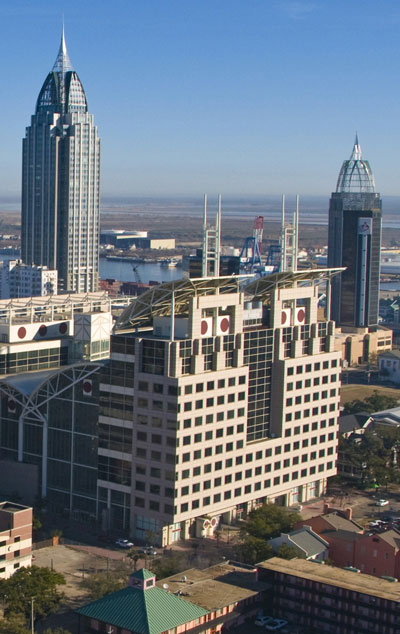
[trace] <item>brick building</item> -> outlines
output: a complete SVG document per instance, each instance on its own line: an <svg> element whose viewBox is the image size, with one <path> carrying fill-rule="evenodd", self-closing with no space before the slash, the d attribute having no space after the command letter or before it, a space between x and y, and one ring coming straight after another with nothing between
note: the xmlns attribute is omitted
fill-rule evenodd
<svg viewBox="0 0 400 634"><path fill-rule="evenodd" d="M265 612L275 611L281 617L291 620L295 617L297 625L302 627L309 634L318 634L326 632L332 634L398 634L400 624L400 588L398 584L367 575L352 572L325 565L318 565L312 562L298 559L286 560L275 557L258 565L259 579L270 584L270 590L265 601Z"/></svg>
<svg viewBox="0 0 400 634"><path fill-rule="evenodd" d="M32 508L6 501L0 503L0 579L9 578L19 567L30 567L32 558Z"/></svg>

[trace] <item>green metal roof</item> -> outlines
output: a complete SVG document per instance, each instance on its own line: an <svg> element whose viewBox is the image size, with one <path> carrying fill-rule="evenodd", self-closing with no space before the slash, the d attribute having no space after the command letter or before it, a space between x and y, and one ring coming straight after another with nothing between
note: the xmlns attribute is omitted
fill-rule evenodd
<svg viewBox="0 0 400 634"><path fill-rule="evenodd" d="M131 578L132 577L139 580L146 580L154 577L156 575L150 571L144 568L141 569L131 574Z"/></svg>
<svg viewBox="0 0 400 634"><path fill-rule="evenodd" d="M77 610L77 613L138 634L160 634L179 625L195 620L209 613L209 611L187 601L156 586L145 590L129 587L106 596Z"/></svg>

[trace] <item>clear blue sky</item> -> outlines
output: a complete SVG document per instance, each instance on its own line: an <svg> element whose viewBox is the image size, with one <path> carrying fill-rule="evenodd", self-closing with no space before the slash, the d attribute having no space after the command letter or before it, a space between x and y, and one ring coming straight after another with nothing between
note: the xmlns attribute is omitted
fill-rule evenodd
<svg viewBox="0 0 400 634"><path fill-rule="evenodd" d="M102 139L102 191L104 195L197 195L205 191L236 195L293 193L327 195L334 189L341 161L349 156L357 129L365 158L369 159L381 194L400 194L400 169L397 151L400 145L400 100L399 63L400 3L396 0L239 0L70 0L63 3L51 0L0 0L1 115L0 120L0 195L20 194L21 138L33 112L39 90L57 55L63 11L69 56L82 81Z"/></svg>

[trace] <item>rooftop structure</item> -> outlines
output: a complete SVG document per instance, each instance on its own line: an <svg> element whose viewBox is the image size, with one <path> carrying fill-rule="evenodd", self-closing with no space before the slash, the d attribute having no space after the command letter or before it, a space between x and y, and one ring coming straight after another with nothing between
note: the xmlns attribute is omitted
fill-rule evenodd
<svg viewBox="0 0 400 634"><path fill-rule="evenodd" d="M368 161L362 159L362 153L357 134L356 135L352 152L349 160L345 160L340 171L337 183L336 193L375 193L375 183L371 168Z"/></svg>

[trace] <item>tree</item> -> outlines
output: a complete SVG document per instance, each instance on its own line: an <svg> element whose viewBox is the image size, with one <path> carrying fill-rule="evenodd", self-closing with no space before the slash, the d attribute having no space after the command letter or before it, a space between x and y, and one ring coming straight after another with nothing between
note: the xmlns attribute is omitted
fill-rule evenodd
<svg viewBox="0 0 400 634"><path fill-rule="evenodd" d="M398 406L398 399L393 397L384 395L379 393L378 390L374 390L374 392L363 400L357 399L348 402L344 404L344 414L353 414L361 412L373 413L387 409L393 408Z"/></svg>
<svg viewBox="0 0 400 634"><path fill-rule="evenodd" d="M0 580L0 598L5 605L4 613L6 617L12 614L17 614L24 615L27 622L30 617L31 607L31 599L34 598L34 612L37 619L42 618L56 611L64 597L63 593L58 592L57 586L65 584L65 579L63 575L45 567L33 566L29 568L20 568L11 578Z"/></svg>
<svg viewBox="0 0 400 634"><path fill-rule="evenodd" d="M119 590L127 585L126 579L124 583L121 579L115 577L114 575L110 575L106 572L99 572L91 575L82 581L81 584L87 591L91 600L95 600Z"/></svg>
<svg viewBox="0 0 400 634"><path fill-rule="evenodd" d="M149 565L149 569L156 575L157 579L162 579L177 573L185 568L186 562L174 555L168 558L158 559L154 559Z"/></svg>
<svg viewBox="0 0 400 634"><path fill-rule="evenodd" d="M299 558L306 559L305 554L298 549L293 546L291 546L286 543L282 543L275 554L280 558L289 560L295 558Z"/></svg>
<svg viewBox="0 0 400 634"><path fill-rule="evenodd" d="M274 504L264 504L263 506L250 512L247 520L241 530L242 539L249 535L261 539L267 539L278 536L283 532L290 532L295 524L301 520L301 516L296 512L291 511L285 507L281 507Z"/></svg>
<svg viewBox="0 0 400 634"><path fill-rule="evenodd" d="M265 560L272 557L274 555L273 550L266 540L249 535L244 537L242 542L237 549L237 555L239 559L245 563L254 564Z"/></svg>
<svg viewBox="0 0 400 634"><path fill-rule="evenodd" d="M27 628L24 616L20 614L10 614L7 619L0 620L0 634L31 634L31 630Z"/></svg>

